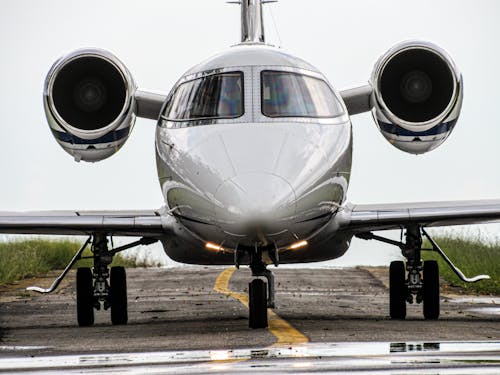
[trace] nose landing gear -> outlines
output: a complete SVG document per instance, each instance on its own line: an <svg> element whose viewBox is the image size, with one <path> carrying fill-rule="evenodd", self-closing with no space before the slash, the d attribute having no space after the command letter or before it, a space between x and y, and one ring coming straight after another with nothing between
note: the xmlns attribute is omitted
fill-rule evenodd
<svg viewBox="0 0 500 375"><path fill-rule="evenodd" d="M250 267L253 277L264 277L267 281L267 283L263 280L259 278L252 280L249 284L249 327L254 329L259 328L266 328L268 325L268 319L267 308L275 308L275 300L274 277L271 271L266 268L266 264L262 260L262 249L256 249L250 253Z"/></svg>
<svg viewBox="0 0 500 375"><path fill-rule="evenodd" d="M253 279L249 284L249 328L265 328L268 326L267 303L267 290L266 283L261 279Z"/></svg>

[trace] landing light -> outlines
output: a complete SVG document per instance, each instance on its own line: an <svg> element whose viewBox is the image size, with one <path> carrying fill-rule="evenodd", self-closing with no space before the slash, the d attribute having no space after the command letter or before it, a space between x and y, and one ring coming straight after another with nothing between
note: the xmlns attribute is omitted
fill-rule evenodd
<svg viewBox="0 0 500 375"><path fill-rule="evenodd" d="M210 250L221 251L222 251L225 249L221 246L217 245L213 243L207 242L205 245L206 248Z"/></svg>
<svg viewBox="0 0 500 375"><path fill-rule="evenodd" d="M295 250L304 247L308 245L308 242L304 240L294 243L287 248L290 250Z"/></svg>

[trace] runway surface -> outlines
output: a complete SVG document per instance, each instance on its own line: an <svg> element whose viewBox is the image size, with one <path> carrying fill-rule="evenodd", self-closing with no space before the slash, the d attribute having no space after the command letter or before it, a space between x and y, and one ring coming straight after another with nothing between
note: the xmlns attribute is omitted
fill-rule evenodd
<svg viewBox="0 0 500 375"><path fill-rule="evenodd" d="M385 270L347 269L275 269L277 308L270 311L270 329L250 330L247 323L246 293L251 274L247 269L217 268L185 268L173 269L128 269L129 324L125 326L111 326L108 311L96 312L96 324L92 327L80 328L76 326L74 286L74 273L70 274L55 294L43 296L24 292L24 288L34 281L26 281L13 286L0 288L0 372L100 373L104 371L122 373L251 373L277 373L332 372L339 371L397 373L500 373L500 298L445 294L442 298L440 321L426 321L422 319L421 305L408 306L408 320L395 322L388 318L388 295ZM51 283L52 274L36 283L45 286Z"/></svg>

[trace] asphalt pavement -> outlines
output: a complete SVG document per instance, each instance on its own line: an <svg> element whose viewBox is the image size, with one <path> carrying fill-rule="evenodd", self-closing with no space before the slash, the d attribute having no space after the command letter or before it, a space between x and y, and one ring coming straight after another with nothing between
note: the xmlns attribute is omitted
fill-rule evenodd
<svg viewBox="0 0 500 375"><path fill-rule="evenodd" d="M73 270L56 292L48 296L25 292L24 287L33 284L50 285L56 273L0 288L0 371L69 372L99 373L103 370L130 373L156 372L161 373L213 373L252 372L255 366L262 366L262 372L292 372L379 371L398 372L422 371L462 373L500 373L500 298L462 295L453 290L442 295L441 318L436 321L423 320L421 305L409 305L406 321L395 321L388 318L388 297L386 269L329 269L273 268L276 278L276 309L269 310L270 324L268 329L253 330L249 328L246 294L251 277L248 268L187 267L172 269L128 269L129 323L125 326L111 326L109 311L96 311L96 324L91 327L78 327L76 323L74 276Z"/></svg>

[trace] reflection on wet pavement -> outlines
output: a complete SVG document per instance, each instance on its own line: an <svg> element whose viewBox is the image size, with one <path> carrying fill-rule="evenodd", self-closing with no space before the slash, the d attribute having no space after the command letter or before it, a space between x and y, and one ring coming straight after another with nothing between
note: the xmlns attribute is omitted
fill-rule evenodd
<svg viewBox="0 0 500 375"><path fill-rule="evenodd" d="M434 351L440 351L440 343L390 343L390 352L393 353L411 352Z"/></svg>
<svg viewBox="0 0 500 375"><path fill-rule="evenodd" d="M500 307L481 307L483 308L478 308L468 309L467 311L483 314L488 315L500 315Z"/></svg>
<svg viewBox="0 0 500 375"><path fill-rule="evenodd" d="M203 351L205 350L136 353L46 356L27 358L8 347L0 347L0 371L51 373L98 373L102 371L133 374L138 373L256 373L267 373L340 372L344 371L357 372L376 371L382 373L434 373L445 374L500 373L500 341L484 342L413 342L311 343L293 346L250 349L222 350Z"/></svg>

